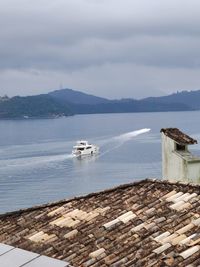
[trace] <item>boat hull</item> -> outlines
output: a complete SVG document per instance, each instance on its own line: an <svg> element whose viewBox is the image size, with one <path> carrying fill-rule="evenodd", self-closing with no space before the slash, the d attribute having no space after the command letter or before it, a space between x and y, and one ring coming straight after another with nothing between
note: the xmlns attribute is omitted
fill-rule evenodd
<svg viewBox="0 0 200 267"><path fill-rule="evenodd" d="M95 146L89 149L81 150L83 151L77 150L73 150L72 153L74 156L79 156L90 155L94 155L99 153L99 147Z"/></svg>

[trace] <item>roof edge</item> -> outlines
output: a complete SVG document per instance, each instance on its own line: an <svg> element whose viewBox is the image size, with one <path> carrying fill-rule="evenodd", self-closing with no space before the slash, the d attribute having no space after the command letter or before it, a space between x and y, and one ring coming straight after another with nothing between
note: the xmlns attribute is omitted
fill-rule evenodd
<svg viewBox="0 0 200 267"><path fill-rule="evenodd" d="M181 145L189 145L196 144L198 143L196 139L194 139L188 135L184 133L177 128L163 128L159 131L164 134L166 134L164 135L170 138L176 142L177 143Z"/></svg>
<svg viewBox="0 0 200 267"><path fill-rule="evenodd" d="M119 185L112 188L107 189L100 191L95 192L80 196L78 196L68 199L64 199L57 201L52 202L34 206L32 207L21 209L0 214L0 218L3 218L8 216L17 215L21 214L21 213L33 211L43 208L48 207L52 207L61 204L65 204L76 200L85 199L101 194L106 194L114 191L117 189L123 189L134 186L147 183L148 182L160 184L175 185L181 185L188 186L191 188L195 188L200 190L200 184L196 184L194 183L192 184L188 182L174 181L174 182L162 179L151 178L148 178L141 180L130 183Z"/></svg>
<svg viewBox="0 0 200 267"><path fill-rule="evenodd" d="M100 194L104 194L115 191L117 189L122 189L148 182L148 181L152 179L145 179L141 180L131 183L129 183L120 185L107 189L100 191L94 192L84 195L77 196L67 199L68 198L60 200L46 203L33 206L33 207L24 208L17 210L11 211L4 213L0 213L0 218L1 218L14 215L18 215L24 212L28 212L37 210L42 208L56 206L56 205L69 203L69 202L82 199L86 199Z"/></svg>

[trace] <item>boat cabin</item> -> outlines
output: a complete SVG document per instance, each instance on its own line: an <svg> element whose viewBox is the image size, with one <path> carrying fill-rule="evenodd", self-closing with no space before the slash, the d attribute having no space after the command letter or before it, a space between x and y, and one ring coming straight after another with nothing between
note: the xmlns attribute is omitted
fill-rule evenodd
<svg viewBox="0 0 200 267"><path fill-rule="evenodd" d="M89 144L88 141L80 140L81 141L77 141L75 146L73 147L72 154L80 156L78 155L92 155L98 153L98 149L99 150L97 146L92 144Z"/></svg>
<svg viewBox="0 0 200 267"><path fill-rule="evenodd" d="M73 147L80 151L82 151L86 149L91 149L92 147L93 146L89 144L88 141L77 141L77 142L76 146Z"/></svg>
<svg viewBox="0 0 200 267"><path fill-rule="evenodd" d="M85 146L89 145L88 142L89 141L85 141L81 140L76 142L78 143L75 145L80 146Z"/></svg>

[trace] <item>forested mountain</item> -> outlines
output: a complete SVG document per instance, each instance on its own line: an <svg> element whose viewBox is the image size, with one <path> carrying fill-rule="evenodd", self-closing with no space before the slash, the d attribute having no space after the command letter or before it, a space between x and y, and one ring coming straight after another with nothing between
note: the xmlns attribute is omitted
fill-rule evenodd
<svg viewBox="0 0 200 267"><path fill-rule="evenodd" d="M155 102L164 103L180 103L184 104L193 109L200 109L200 90L195 90L197 91L183 91L172 94L167 96L157 97L151 97L143 99L144 100L148 102L152 102L157 103Z"/></svg>
<svg viewBox="0 0 200 267"><path fill-rule="evenodd" d="M200 110L200 91L185 91L178 93L160 97L152 97L141 99L142 100L131 99L111 100L87 94L70 89L63 89L54 91L48 94L43 94L35 96L30 96L24 97L16 96L11 98L5 97L0 97L0 119L15 118L49 118L63 116L68 116L76 114L114 113L137 112L148 112L171 111L177 111Z"/></svg>
<svg viewBox="0 0 200 267"><path fill-rule="evenodd" d="M54 99L48 95L42 95L32 96L22 97L16 96L2 101L0 100L0 118L29 118L27 117L33 118L52 117L72 115L70 108L66 105L62 104Z"/></svg>
<svg viewBox="0 0 200 267"><path fill-rule="evenodd" d="M107 99L95 96L70 89L60 89L62 90L57 90L49 93L49 95L56 99L57 99L62 102L68 102L76 104L87 104L91 105L96 104L107 103L110 101Z"/></svg>

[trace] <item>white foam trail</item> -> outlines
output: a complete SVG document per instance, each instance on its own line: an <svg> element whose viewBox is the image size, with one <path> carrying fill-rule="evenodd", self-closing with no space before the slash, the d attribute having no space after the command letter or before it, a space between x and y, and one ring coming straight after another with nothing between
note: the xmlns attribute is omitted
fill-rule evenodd
<svg viewBox="0 0 200 267"><path fill-rule="evenodd" d="M47 163L63 161L67 159L73 158L73 155L69 154L63 155L64 154L60 155L42 156L31 157L23 158L12 159L8 160L0 160L0 169L8 168L12 167L14 168L18 167L23 168L32 166L45 164Z"/></svg>
<svg viewBox="0 0 200 267"><path fill-rule="evenodd" d="M138 135L146 133L150 131L152 129L148 128L144 128L139 130L128 132L126 133L118 136L112 137L114 138L107 140L110 141L117 141L118 143L118 144L111 148L105 151L98 156L98 158L101 157L106 154L120 147L121 146L126 142L130 140L134 137L138 136Z"/></svg>
<svg viewBox="0 0 200 267"><path fill-rule="evenodd" d="M134 131L129 132L118 136L114 137L115 140L119 140L124 142L129 140L132 139L132 138L137 136L141 134L149 132L151 129L149 128L145 128L143 129L142 129Z"/></svg>

